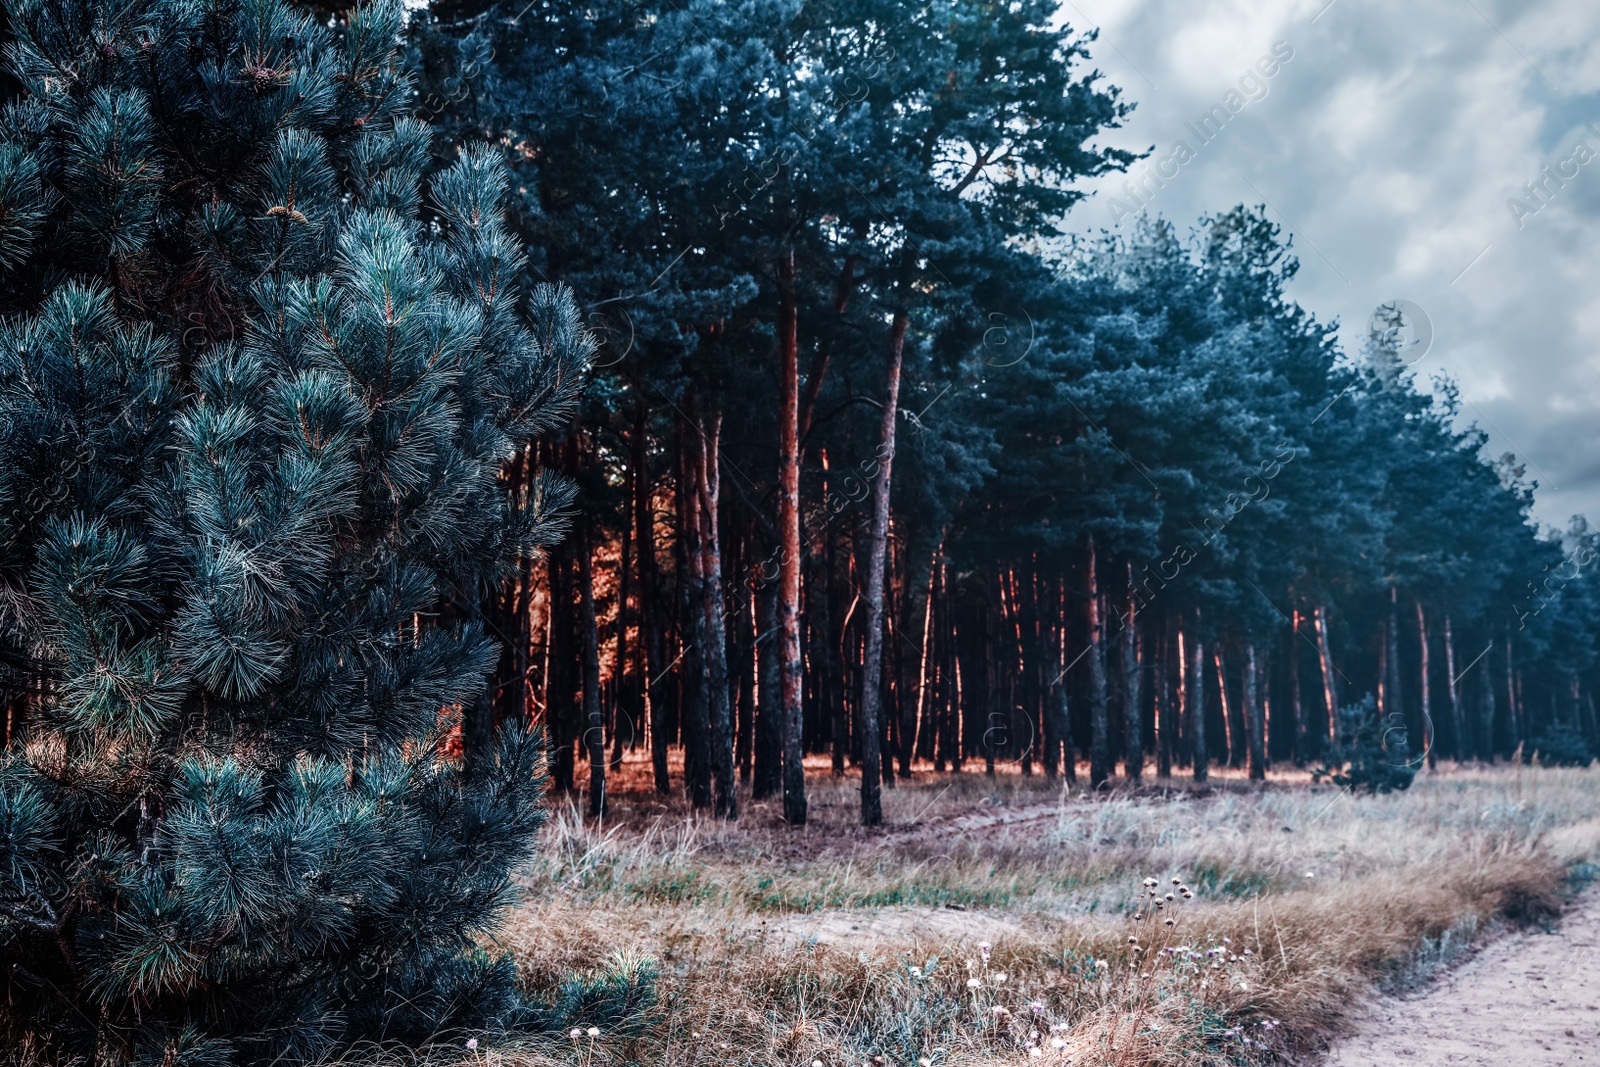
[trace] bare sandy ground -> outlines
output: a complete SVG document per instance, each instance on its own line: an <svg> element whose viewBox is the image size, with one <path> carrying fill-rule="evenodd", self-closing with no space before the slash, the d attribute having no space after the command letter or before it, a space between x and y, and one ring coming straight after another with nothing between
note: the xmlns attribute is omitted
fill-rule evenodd
<svg viewBox="0 0 1600 1067"><path fill-rule="evenodd" d="M1498 939L1412 996L1377 1000L1362 1020L1356 1033L1333 1049L1323 1067L1417 1067L1437 1065L1456 1067L1552 1067L1556 1065L1600 1064L1600 890L1589 889L1572 905L1555 932L1515 934Z"/></svg>

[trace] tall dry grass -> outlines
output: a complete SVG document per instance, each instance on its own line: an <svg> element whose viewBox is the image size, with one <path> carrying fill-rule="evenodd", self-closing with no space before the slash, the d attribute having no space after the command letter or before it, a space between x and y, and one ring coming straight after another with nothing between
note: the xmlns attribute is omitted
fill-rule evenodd
<svg viewBox="0 0 1600 1067"><path fill-rule="evenodd" d="M933 1064L1023 1062L1088 1065L1265 1063L1317 1048L1346 1023L1352 1006L1374 989L1410 985L1499 925L1549 922L1600 855L1600 770L1447 768L1400 794L1363 798L1287 775L1262 788L1224 777L1205 789L1165 782L1094 798L1019 776L930 776L885 793L887 828L870 834L854 826L854 784L819 772L809 828L785 828L770 805L750 805L737 825L708 820L641 792L623 795L604 824L583 819L575 806L558 806L503 937L533 994L552 995L569 978L656 961L660 1003L631 1033L578 1034L472 1053L468 1058L516 1064ZM1156 879L1163 908L1151 911L1145 879Z"/></svg>

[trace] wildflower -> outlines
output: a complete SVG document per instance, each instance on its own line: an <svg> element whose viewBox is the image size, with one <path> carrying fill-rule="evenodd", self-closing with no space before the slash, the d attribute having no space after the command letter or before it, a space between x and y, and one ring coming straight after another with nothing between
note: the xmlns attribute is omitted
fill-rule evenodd
<svg viewBox="0 0 1600 1067"><path fill-rule="evenodd" d="M1165 900L1170 902L1175 900L1175 895L1169 892L1165 896Z"/></svg>
<svg viewBox="0 0 1600 1067"><path fill-rule="evenodd" d="M1180 878L1174 877L1171 881L1174 886L1181 886L1182 882Z"/></svg>
<svg viewBox="0 0 1600 1067"><path fill-rule="evenodd" d="M597 1037L600 1032L599 1028L595 1026L590 1026L587 1030L587 1035L592 1038Z"/></svg>
<svg viewBox="0 0 1600 1067"><path fill-rule="evenodd" d="M812 1067L824 1067L823 1061L819 1060L813 1060L811 1066Z"/></svg>
<svg viewBox="0 0 1600 1067"><path fill-rule="evenodd" d="M1011 1013L1004 1007L996 1004L991 1010L997 1017L1000 1016L1008 1015Z"/></svg>
<svg viewBox="0 0 1600 1067"><path fill-rule="evenodd" d="M574 1028L569 1032L569 1037L574 1040L580 1039L583 1035L583 1031L578 1028ZM693 1036L698 1037L698 1032Z"/></svg>
<svg viewBox="0 0 1600 1067"><path fill-rule="evenodd" d="M992 980L997 984L1005 983L1007 976L1005 972L997 972L992 976Z"/></svg>
<svg viewBox="0 0 1600 1067"><path fill-rule="evenodd" d="M1171 927L1175 924L1175 920L1169 918L1164 921L1164 925Z"/></svg>
<svg viewBox="0 0 1600 1067"><path fill-rule="evenodd" d="M1138 940L1137 936L1130 935L1127 940L1129 944L1137 944Z"/></svg>
<svg viewBox="0 0 1600 1067"><path fill-rule="evenodd" d="M974 977L967 980L966 984L969 989L975 989L980 988L982 983L979 979Z"/></svg>
<svg viewBox="0 0 1600 1067"><path fill-rule="evenodd" d="M932 1061L924 1056L923 1058L919 1058L918 1063L919 1067L932 1067Z"/></svg>
<svg viewBox="0 0 1600 1067"><path fill-rule="evenodd" d="M921 977L922 973L920 967L914 965L909 968L909 972L912 977Z"/></svg>
<svg viewBox="0 0 1600 1067"><path fill-rule="evenodd" d="M1043 1054L1042 1050L1036 1046L1030 1046L1028 1050L1028 1054L1030 1058L1040 1058Z"/></svg>
<svg viewBox="0 0 1600 1067"><path fill-rule="evenodd" d="M1054 1037L1050 1043L1052 1048L1059 1049L1065 1048L1066 1044L1065 1040L1059 1037Z"/></svg>
<svg viewBox="0 0 1600 1067"><path fill-rule="evenodd" d="M478 1040L474 1037L467 1040L465 1047L469 1050L476 1050L478 1046Z"/></svg>
<svg viewBox="0 0 1600 1067"><path fill-rule="evenodd" d="M1030 1010L1036 1014L1042 1014L1045 1010L1045 1005L1039 1001L1033 1001L1030 1005Z"/></svg>

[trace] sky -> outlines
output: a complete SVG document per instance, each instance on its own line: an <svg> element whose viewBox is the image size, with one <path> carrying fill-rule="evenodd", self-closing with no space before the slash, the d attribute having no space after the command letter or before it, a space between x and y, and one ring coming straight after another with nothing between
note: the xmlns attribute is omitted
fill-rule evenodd
<svg viewBox="0 0 1600 1067"><path fill-rule="evenodd" d="M1413 367L1421 383L1444 371L1460 388L1464 418L1488 431L1492 453L1514 452L1537 483L1534 516L1560 528L1580 511L1600 525L1600 4L1592 0L1281 0L1063 0L1062 14L1074 28L1099 28L1092 62L1138 106L1123 128L1102 138L1105 144L1155 152L1130 175L1154 174L1131 192L1124 174L1085 184L1093 194L1069 215L1069 227L1085 232L1130 227L1141 209L1164 216L1185 233L1198 217L1239 204L1261 205L1292 239L1302 267L1289 295L1326 322L1337 318L1345 351L1359 353L1374 309L1386 301L1403 300L1430 346Z"/></svg>

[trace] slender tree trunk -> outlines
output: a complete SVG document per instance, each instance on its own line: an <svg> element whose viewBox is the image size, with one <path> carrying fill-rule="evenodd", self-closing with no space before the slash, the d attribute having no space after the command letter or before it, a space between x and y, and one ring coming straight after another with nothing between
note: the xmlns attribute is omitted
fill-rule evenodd
<svg viewBox="0 0 1600 1067"><path fill-rule="evenodd" d="M1173 633L1172 621L1169 615L1163 627L1163 632L1154 662L1156 671L1158 715L1157 775L1163 779L1171 779L1177 718L1172 689L1171 664Z"/></svg>
<svg viewBox="0 0 1600 1067"><path fill-rule="evenodd" d="M1504 640L1506 670L1505 670L1508 699L1508 721L1510 733L1510 746L1514 756L1519 756L1518 750L1524 739L1518 697L1515 680L1515 672L1511 637L1507 634Z"/></svg>
<svg viewBox="0 0 1600 1067"><path fill-rule="evenodd" d="M1328 717L1327 721L1328 741L1330 748L1338 743L1338 701L1325 607L1319 604L1315 610L1315 620L1324 694L1324 701Z"/></svg>
<svg viewBox="0 0 1600 1067"><path fill-rule="evenodd" d="M704 657L709 695L711 766L714 785L714 812L731 821L738 817L733 748L733 722L730 700L719 522L720 474L719 451L721 414L712 416L699 438L700 456L697 468L702 587L707 641Z"/></svg>
<svg viewBox="0 0 1600 1067"><path fill-rule="evenodd" d="M898 696L901 731L899 750L899 777L909 779L912 773L912 764L919 746L919 735L926 732L927 693L932 673L929 654L932 605L930 586L937 549L930 555L919 553L912 555L908 546L902 617L905 621L902 628L917 650L916 656L902 656L900 663L900 687Z"/></svg>
<svg viewBox="0 0 1600 1067"><path fill-rule="evenodd" d="M1123 679L1125 742L1125 776L1130 781L1141 781L1144 759L1143 745L1144 739L1141 684L1142 676L1141 653L1136 613L1137 603L1133 590L1134 573L1131 562L1127 566L1129 592L1121 644Z"/></svg>
<svg viewBox="0 0 1600 1067"><path fill-rule="evenodd" d="M1237 702L1230 699L1227 682L1221 642L1219 641L1213 652L1214 667L1217 681L1220 708L1225 729L1224 736L1225 745L1228 752L1228 767L1236 767L1238 763L1238 748L1234 727L1234 714Z"/></svg>
<svg viewBox="0 0 1600 1067"><path fill-rule="evenodd" d="M1455 658L1451 617L1447 613L1444 620L1444 644L1445 648L1450 722L1449 731L1452 757L1458 760L1462 759L1467 751L1463 736L1463 718L1455 665Z"/></svg>
<svg viewBox="0 0 1600 1067"><path fill-rule="evenodd" d="M651 757L656 793L667 796L671 790L668 759L669 742L666 687L657 688L656 670L665 673L661 634L656 606L657 578L654 515L651 496L652 485L648 470L647 413L641 396L635 404L632 435L630 467L636 472L633 499L636 554L639 577L637 598L639 607L639 687L644 711L649 715Z"/></svg>
<svg viewBox="0 0 1600 1067"><path fill-rule="evenodd" d="M881 421L877 479L873 487L873 514L869 537L865 597L865 620L866 631L861 708L862 748L861 815L862 825L874 826L882 824L880 776L879 728L883 673L884 592L890 513L890 494L904 341L908 324L908 312L903 307L895 312L890 339L887 381Z"/></svg>
<svg viewBox="0 0 1600 1067"><path fill-rule="evenodd" d="M1086 576L1086 598L1088 614L1088 633L1090 644L1091 694L1090 782L1092 787L1099 788L1105 785L1110 775L1109 726L1105 658L1104 660L1102 607L1098 588L1096 554L1093 536L1087 537Z"/></svg>
<svg viewBox="0 0 1600 1067"><path fill-rule="evenodd" d="M778 589L769 584L757 593L757 661L758 681L754 765L752 795L754 799L763 799L780 794L782 783L784 713L781 698L780 640L778 630Z"/></svg>
<svg viewBox="0 0 1600 1067"><path fill-rule="evenodd" d="M1481 683L1479 687L1480 693L1481 734L1480 747L1481 758L1485 763L1494 764L1496 756L1496 739L1495 735L1496 711L1491 661L1485 665Z"/></svg>
<svg viewBox="0 0 1600 1067"><path fill-rule="evenodd" d="M798 341L793 249L784 251L779 263L779 295L778 336L780 369L780 411L779 534L782 547L778 601L784 730L784 816L791 825L803 825L808 820L803 761L802 652L800 642L800 559L798 417Z"/></svg>
<svg viewBox="0 0 1600 1067"><path fill-rule="evenodd" d="M548 567L551 604L551 620L547 642L548 664L546 678L546 723L552 750L552 782L556 789L569 794L575 791L575 732L569 727L577 688L571 683L574 654L572 635L571 559L574 546L564 543L551 548Z"/></svg>
<svg viewBox="0 0 1600 1067"><path fill-rule="evenodd" d="M1301 652L1298 628L1301 620L1299 612L1295 610L1292 617L1292 630L1289 640L1288 679L1289 684L1294 736L1293 743L1293 761L1296 767L1303 767L1309 757L1308 733L1304 709L1300 677Z"/></svg>
<svg viewBox="0 0 1600 1067"><path fill-rule="evenodd" d="M1420 656L1419 679L1419 693L1423 743L1428 766L1430 770L1436 769L1436 741L1430 706L1430 649L1424 609L1419 598L1415 602L1419 639Z"/></svg>
<svg viewBox="0 0 1600 1067"><path fill-rule="evenodd" d="M1390 585L1390 607L1387 637L1387 672L1388 676L1387 693L1384 710L1386 717L1392 713L1400 716L1399 721L1404 722L1406 709L1402 696L1399 632L1398 596L1397 587Z"/></svg>
<svg viewBox="0 0 1600 1067"><path fill-rule="evenodd" d="M683 726L684 763L687 792L692 806L697 809L712 807L712 785L711 698L708 621L704 609L705 585L701 522L697 499L699 479L697 449L680 433L677 507L680 525L681 577L679 584L680 617L684 630L684 654L678 665L685 692Z"/></svg>
<svg viewBox="0 0 1600 1067"><path fill-rule="evenodd" d="M635 693L638 678L629 672L628 610L631 596L633 538L631 521L622 524L621 550L618 571L618 585L615 629L616 651L612 676L612 751L609 770L620 771L623 759L624 733L630 741L635 738L637 726ZM630 463L625 493L625 508L631 503L637 476Z"/></svg>
<svg viewBox="0 0 1600 1067"><path fill-rule="evenodd" d="M1196 782L1204 782L1208 780L1209 754L1206 736L1206 716L1204 703L1205 683L1205 660L1204 644L1199 635L1197 620L1192 653L1193 657L1186 694L1188 706L1187 715L1193 751L1193 777Z"/></svg>
<svg viewBox="0 0 1600 1067"><path fill-rule="evenodd" d="M1246 728L1248 736L1249 760L1248 774L1251 781L1261 781L1265 779L1266 763L1266 750L1264 700L1255 644L1251 642L1246 644L1244 711L1247 718Z"/></svg>
<svg viewBox="0 0 1600 1067"><path fill-rule="evenodd" d="M593 590L592 557L592 520L585 520L583 541L578 547L578 575L583 627L583 699L586 722L584 738L590 765L589 814L592 818L606 815L606 761L603 711L600 694L600 673L598 631Z"/></svg>

